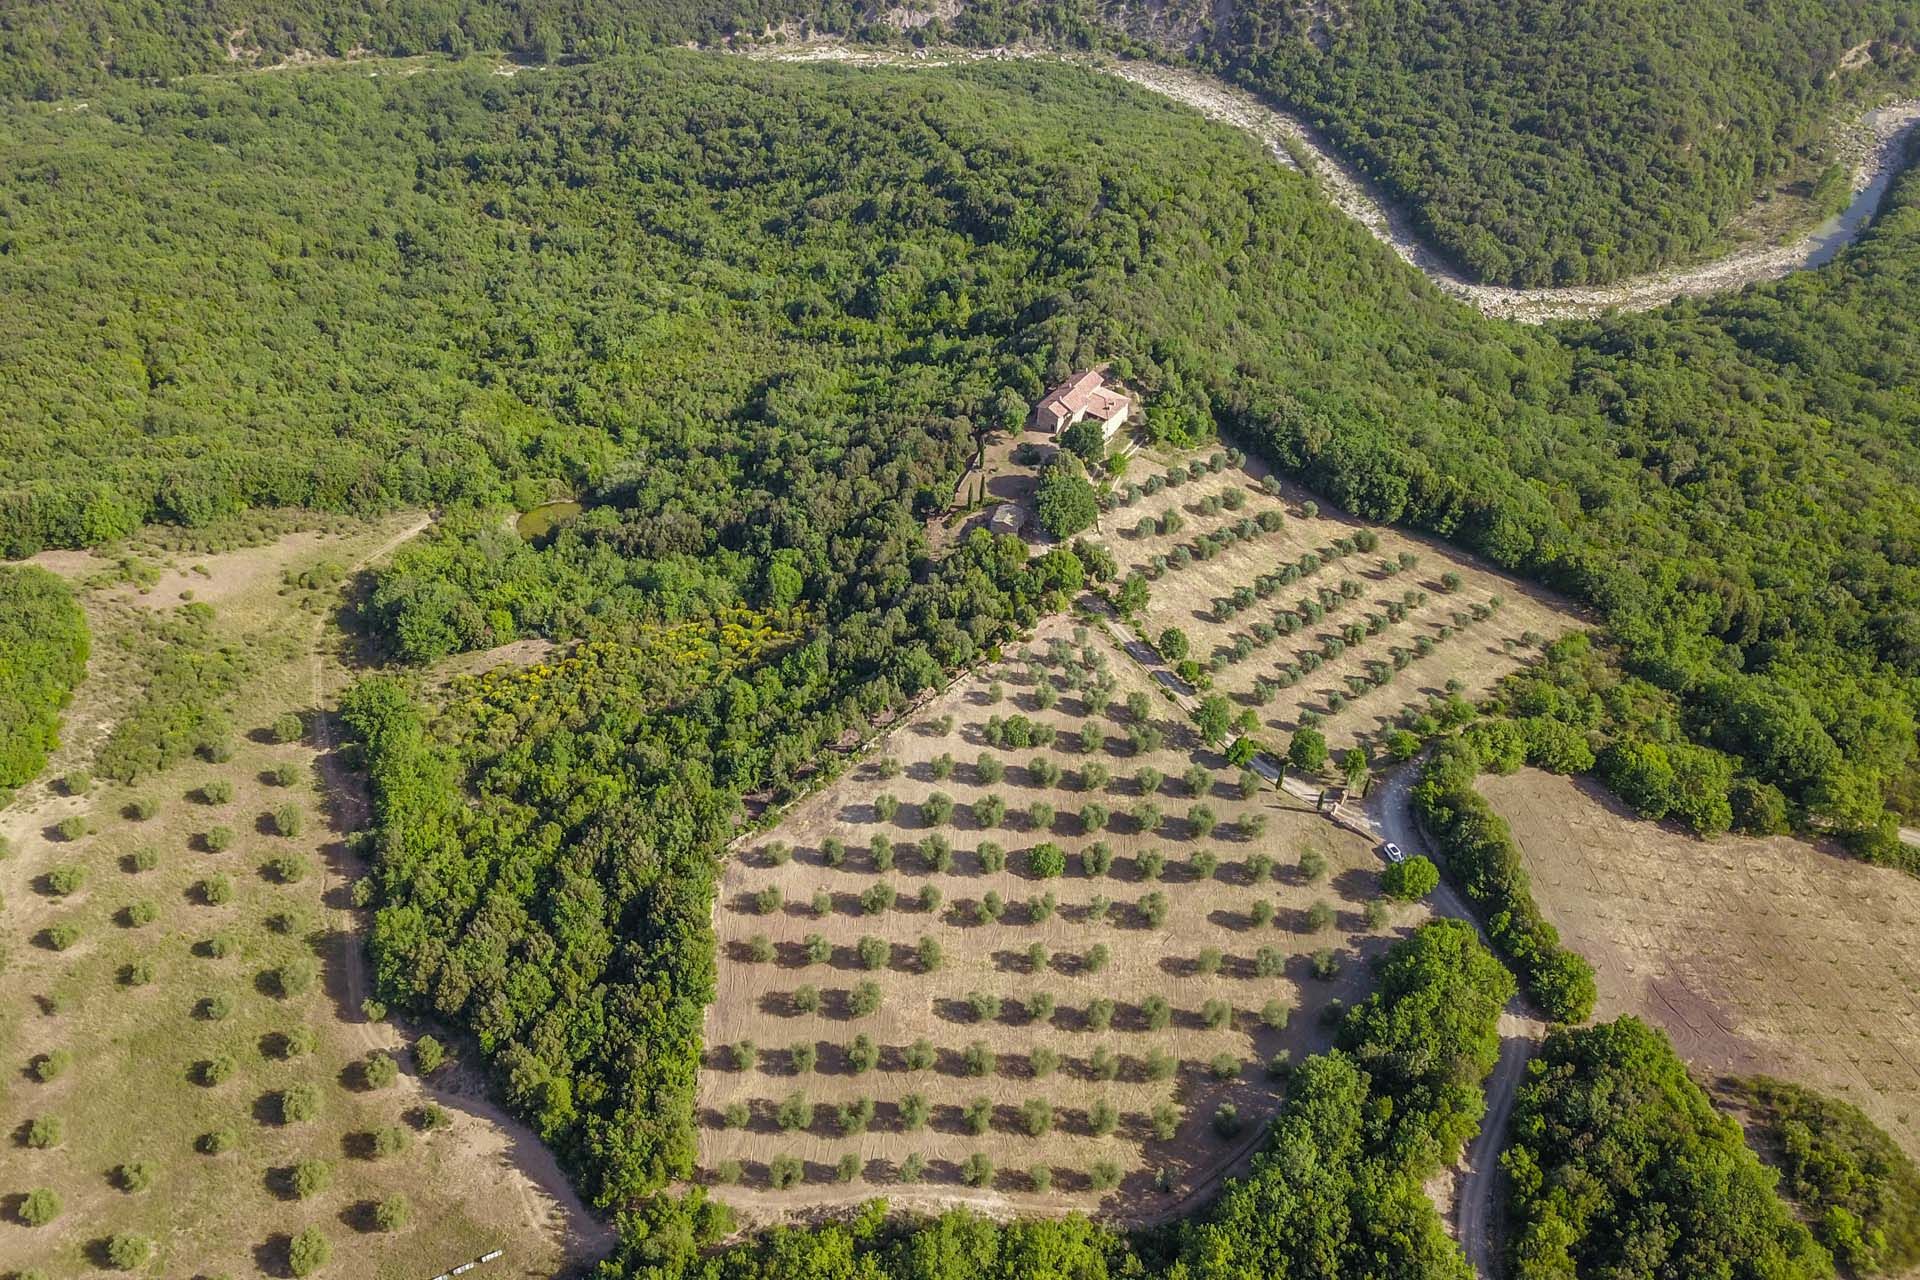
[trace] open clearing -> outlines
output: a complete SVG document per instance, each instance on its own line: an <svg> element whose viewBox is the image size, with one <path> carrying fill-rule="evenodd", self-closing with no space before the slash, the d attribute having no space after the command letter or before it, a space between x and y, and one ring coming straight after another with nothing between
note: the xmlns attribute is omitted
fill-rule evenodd
<svg viewBox="0 0 1920 1280"><path fill-rule="evenodd" d="M1367 908L1378 893L1377 860L1368 845L1268 786L1251 791L1101 632L1057 618L1042 624L1027 653L961 678L834 784L796 806L774 831L742 840L718 892L719 990L704 1027L708 1054L699 1092L702 1167L722 1197L761 1219L874 1195L919 1207L963 1201L998 1210L1103 1209L1130 1221L1159 1216L1249 1152L1280 1094L1264 1064L1283 1050L1295 1061L1328 1043L1319 1018L1329 1001L1364 996L1368 959L1427 915L1423 907ZM1040 725L1048 744L993 745L994 724ZM1241 1129L1224 1139L1213 1127L1221 1103L1237 1107ZM1339 967L1329 980L1313 975L1313 954ZM983 923L982 904L998 902L997 921ZM1090 707L1089 690L1103 690L1112 701ZM940 950L929 966L922 938Z"/></svg>
<svg viewBox="0 0 1920 1280"><path fill-rule="evenodd" d="M1787 838L1698 840L1635 817L1596 785L1526 769L1510 777L1482 777L1479 789L1510 824L1523 852L1541 910L1595 967L1599 990L1596 1019L1632 1013L1665 1030L1688 1063L1708 1074L1766 1072L1835 1094L1859 1106L1913 1155L1920 1155L1920 886L1904 875Z"/></svg>
<svg viewBox="0 0 1920 1280"><path fill-rule="evenodd" d="M507 1251L490 1274L551 1276L563 1265L570 1230L598 1241L597 1228L563 1212L552 1157L484 1100L478 1075L454 1061L424 1080L399 1029L365 1017L349 883L359 866L341 838L363 809L327 748L332 734L311 709L346 680L330 622L349 569L409 536L424 521L402 518L371 525L323 517L307 528L267 528L258 547L137 546L127 557L42 557L76 583L94 633L94 659L67 718L66 741L46 774L0 814L14 854L0 864L0 893L6 905L6 980L0 998L0 1119L9 1143L0 1185L0 1275L35 1266L61 1276L94 1272L116 1234L150 1241L153 1275L286 1275L291 1237L317 1227L332 1252L322 1275L428 1277L497 1247ZM187 603L213 604L213 642L238 644L247 656L221 749L183 755L123 786L97 776L71 794L55 781L90 768L115 727L155 708L146 687L162 654L181 648L169 626ZM57 1194L61 1213L45 1226L24 1224L25 1194L37 1187ZM405 1227L381 1229L378 1206L403 1194L410 1210ZM313 1117L289 1120L283 1104L311 1091ZM269 728L289 712L302 718L293 737Z"/></svg>
<svg viewBox="0 0 1920 1280"><path fill-rule="evenodd" d="M1211 470L1206 455L1134 457L1125 480L1143 491L1137 499L1103 514L1097 533L1126 570L1143 570L1152 582L1141 631L1152 641L1173 626L1187 635L1190 653L1238 710L1254 708L1282 747L1307 710L1315 714L1331 748L1376 747L1387 732L1451 692L1477 700L1523 661L1533 642L1549 640L1577 624L1569 607L1548 593L1503 576L1436 542L1358 522L1275 478L1256 462ZM1208 550L1199 540L1238 528L1229 544Z"/></svg>

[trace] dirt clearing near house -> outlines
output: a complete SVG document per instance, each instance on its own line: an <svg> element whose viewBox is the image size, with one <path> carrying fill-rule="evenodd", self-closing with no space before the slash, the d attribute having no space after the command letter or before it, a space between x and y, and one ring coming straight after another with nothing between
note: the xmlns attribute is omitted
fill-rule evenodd
<svg viewBox="0 0 1920 1280"><path fill-rule="evenodd" d="M708 1012L698 1105L703 1177L755 1219L800 1212L875 1195L923 1207L952 1202L1037 1212L1099 1208L1128 1221L1157 1217L1247 1155L1279 1099L1284 1066L1328 1044L1323 1010L1366 994L1367 960L1426 917L1425 908L1378 903L1377 858L1367 844L1227 765L1098 629L1056 618L1042 625L1026 653L958 680L834 784L793 808L776 829L737 845L718 894L719 991Z"/></svg>
<svg viewBox="0 0 1920 1280"><path fill-rule="evenodd" d="M1375 751L1386 735L1455 693L1470 701L1485 695L1538 646L1578 624L1572 609L1546 592L1503 576L1440 543L1353 520L1250 461L1241 465L1218 453L1133 458L1120 491L1123 502L1103 515L1094 537L1112 549L1124 572L1141 570L1150 581L1150 601L1139 617L1141 634L1172 660L1182 652L1238 712L1251 709L1281 747L1302 723L1317 726L1335 752L1357 745ZM1163 643L1169 627L1180 633L1172 651Z"/></svg>
<svg viewBox="0 0 1920 1280"><path fill-rule="evenodd" d="M1911 1154L1920 1156L1920 882L1789 838L1697 840L1634 816L1596 785L1525 769L1509 777L1482 777L1479 789L1510 824L1524 854L1538 905L1568 943L1594 964L1599 988L1597 1020L1632 1012L1666 1031L1689 1064L1704 1075L1770 1073L1840 1096L1863 1109Z"/></svg>

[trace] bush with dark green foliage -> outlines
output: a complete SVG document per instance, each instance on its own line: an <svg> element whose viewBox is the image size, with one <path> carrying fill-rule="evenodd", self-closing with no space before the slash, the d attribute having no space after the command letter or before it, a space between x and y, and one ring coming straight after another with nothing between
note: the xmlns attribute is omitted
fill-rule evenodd
<svg viewBox="0 0 1920 1280"><path fill-rule="evenodd" d="M1630 1016L1604 1025L1556 1031L1547 1038L1517 1095L1509 1145L1502 1159L1513 1185L1508 1262L1515 1280L1601 1274L1626 1280L1675 1276L1743 1276L1814 1280L1832 1274L1829 1257L1776 1194L1777 1177L1746 1148L1739 1125L1717 1112L1662 1035Z"/></svg>
<svg viewBox="0 0 1920 1280"><path fill-rule="evenodd" d="M1450 878L1484 915L1494 947L1512 964L1534 1001L1554 1021L1581 1022L1591 1013L1596 994L1593 971L1585 959L1561 944L1557 929L1541 915L1531 893L1530 882L1507 824L1473 788L1480 765L1468 743L1453 737L1436 745L1412 794L1416 809L1439 845Z"/></svg>
<svg viewBox="0 0 1920 1280"><path fill-rule="evenodd" d="M38 774L58 741L59 716L86 669L89 648L86 620L63 580L35 566L0 565L0 672L0 798Z"/></svg>
<svg viewBox="0 0 1920 1280"><path fill-rule="evenodd" d="M1781 1170L1785 1193L1796 1205L1816 1237L1842 1267L1856 1274L1907 1274L1920 1259L1920 1170L1891 1137L1855 1105L1784 1080L1756 1077L1725 1082L1730 1095L1752 1116L1750 1130L1761 1158Z"/></svg>

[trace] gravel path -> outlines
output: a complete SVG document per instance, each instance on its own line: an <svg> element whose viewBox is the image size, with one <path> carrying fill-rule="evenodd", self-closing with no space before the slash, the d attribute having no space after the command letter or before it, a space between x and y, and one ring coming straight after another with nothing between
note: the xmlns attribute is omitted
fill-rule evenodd
<svg viewBox="0 0 1920 1280"><path fill-rule="evenodd" d="M1754 243L1707 262L1663 270L1601 286L1518 288L1477 283L1462 275L1417 235L1406 212L1384 199L1378 188L1302 120L1206 74L1149 62L1102 62L1040 51L1016 49L911 51L856 48L829 42L748 51L749 56L781 61L932 67L987 60L1069 61L1110 74L1175 100L1257 137L1280 163L1309 173L1337 206L1445 292L1495 317L1534 323L1599 314L1609 310L1647 310L1681 297L1717 294L1824 263L1860 234L1905 160L1920 117L1920 99L1903 100L1868 112L1840 134L1840 149L1855 161L1850 207L1837 219L1786 243Z"/></svg>

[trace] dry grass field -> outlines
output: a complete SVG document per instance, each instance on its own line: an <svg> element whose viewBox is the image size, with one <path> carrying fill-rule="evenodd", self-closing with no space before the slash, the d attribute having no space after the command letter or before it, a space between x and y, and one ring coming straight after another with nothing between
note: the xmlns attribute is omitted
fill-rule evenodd
<svg viewBox="0 0 1920 1280"><path fill-rule="evenodd" d="M427 1277L496 1247L508 1251L488 1274L552 1276L565 1249L554 1203L515 1162L551 1169L550 1157L497 1118L457 1061L424 1079L399 1030L365 1016L347 882L357 869L338 832L360 821L359 797L346 787L310 709L346 677L335 652L322 646L347 568L408 533L416 521L367 525L329 521L233 551L139 546L125 563L76 554L42 558L77 584L94 630L94 660L68 717L65 744L45 777L0 814L13 854L0 863L5 965L0 991L0 1080L0 1274L88 1275L108 1265L116 1236L146 1244L142 1275L290 1275L290 1242L309 1227L325 1238L330 1259L316 1275ZM135 714L164 643L145 631L191 603L212 604L214 636L243 644L249 667L230 704L232 730L221 749L187 755L125 785L83 777L116 724ZM27 1194L39 1188L58 1197L58 1216L31 1226Z"/></svg>
<svg viewBox="0 0 1920 1280"><path fill-rule="evenodd" d="M1836 1094L1864 1109L1911 1154L1920 1155L1920 882L1893 870L1877 868L1789 838L1699 840L1637 818L1594 784L1526 770L1509 777L1482 777L1479 789L1514 828L1544 914L1595 967L1599 989L1596 1019L1632 1013L1666 1030L1687 1062L1707 1075L1766 1072Z"/></svg>
<svg viewBox="0 0 1920 1280"><path fill-rule="evenodd" d="M1161 457L1144 453L1132 459L1126 481L1141 487L1165 485L1105 514L1095 535L1118 558L1123 572L1141 569L1151 580L1151 602L1139 621L1150 639L1175 626L1188 636L1190 653L1237 709L1252 708L1282 743L1311 711L1334 752L1358 745L1371 748L1408 716L1455 691L1470 700L1482 696L1527 656L1529 639L1549 640L1577 624L1569 605L1540 590L1500 575L1438 542L1359 522L1274 477L1258 462L1210 470L1205 453ZM1240 536L1218 551L1200 547L1197 540L1239 526ZM1170 470L1181 482L1164 484Z"/></svg>
<svg viewBox="0 0 1920 1280"><path fill-rule="evenodd" d="M1250 788L1100 632L1057 618L1043 624L1024 654L962 679L885 738L862 764L735 849L718 896L719 996L708 1012L699 1102L703 1174L723 1197L760 1219L879 1194L917 1207L957 1201L1034 1211L1099 1208L1134 1221L1161 1215L1245 1154L1281 1095L1268 1061L1281 1053L1296 1061L1328 1042L1320 1017L1330 1001L1364 996L1368 959L1425 916L1423 907L1386 909L1371 848L1268 787ZM1014 746L1029 724L1051 741Z"/></svg>

